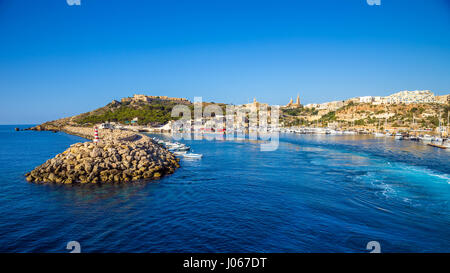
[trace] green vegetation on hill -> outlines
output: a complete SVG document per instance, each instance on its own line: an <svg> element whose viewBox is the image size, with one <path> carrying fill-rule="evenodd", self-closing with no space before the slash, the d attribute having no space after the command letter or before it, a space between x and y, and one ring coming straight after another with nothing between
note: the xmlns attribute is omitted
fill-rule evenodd
<svg viewBox="0 0 450 273"><path fill-rule="evenodd" d="M292 116L309 115L317 115L319 111L314 108L306 108L302 106L301 107L295 108L282 108L282 114L285 116Z"/></svg>
<svg viewBox="0 0 450 273"><path fill-rule="evenodd" d="M177 103L171 101L155 100L150 102L126 103L120 103L118 102L110 104L104 107L91 112L82 114L74 118L75 122L81 125L86 124L93 124L105 122L119 122L124 124L129 122L137 116L139 125L149 125L147 124L156 125L163 124L176 118L171 117L171 112L173 108Z"/></svg>
<svg viewBox="0 0 450 273"><path fill-rule="evenodd" d="M336 119L335 111L332 111L326 114L321 117L320 121L325 122L335 121Z"/></svg>
<svg viewBox="0 0 450 273"><path fill-rule="evenodd" d="M138 101L128 101L122 102L114 101L106 106L84 114L78 115L71 120L80 125L89 125L107 122L118 122L124 124L131 122L134 118L138 118L137 125L148 125L155 126L164 124L171 120L176 120L181 117L172 117L171 114L173 107L180 104L180 102L161 99L155 99L148 102ZM220 103L203 103L203 108L211 104L215 104L222 108L223 114L226 113L226 104ZM189 103L184 103L190 110L193 118L194 112L194 105Z"/></svg>

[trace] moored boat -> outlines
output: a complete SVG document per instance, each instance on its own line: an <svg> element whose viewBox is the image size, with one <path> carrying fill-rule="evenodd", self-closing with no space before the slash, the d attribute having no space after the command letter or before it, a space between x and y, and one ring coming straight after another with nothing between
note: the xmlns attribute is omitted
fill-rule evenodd
<svg viewBox="0 0 450 273"><path fill-rule="evenodd" d="M184 151L174 151L173 154L177 156L182 156L186 154L188 152Z"/></svg>
<svg viewBox="0 0 450 273"><path fill-rule="evenodd" d="M437 144L431 143L427 143L428 146L430 146L442 149L447 149L447 146Z"/></svg>
<svg viewBox="0 0 450 273"><path fill-rule="evenodd" d="M190 159L202 158L203 155L201 154L190 153L186 153L182 155L185 158L192 158Z"/></svg>
<svg viewBox="0 0 450 273"><path fill-rule="evenodd" d="M427 135L425 135L422 137L421 138L422 141L425 142L431 142L433 139L433 137L429 135L425 134Z"/></svg>

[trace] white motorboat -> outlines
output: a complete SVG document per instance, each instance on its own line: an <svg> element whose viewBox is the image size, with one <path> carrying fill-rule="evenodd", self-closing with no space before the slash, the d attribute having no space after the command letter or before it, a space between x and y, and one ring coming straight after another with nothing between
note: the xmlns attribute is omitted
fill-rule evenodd
<svg viewBox="0 0 450 273"><path fill-rule="evenodd" d="M169 145L165 147L170 151L177 151L180 147L176 145Z"/></svg>
<svg viewBox="0 0 450 273"><path fill-rule="evenodd" d="M171 149L178 149L186 147L186 145L181 143L175 142L177 143L172 143L168 142L164 145L170 150Z"/></svg>
<svg viewBox="0 0 450 273"><path fill-rule="evenodd" d="M174 151L173 154L177 156L183 156L188 152L184 151Z"/></svg>
<svg viewBox="0 0 450 273"><path fill-rule="evenodd" d="M190 153L186 153L182 155L185 158L189 158L193 159L202 158L203 155L201 154Z"/></svg>
<svg viewBox="0 0 450 273"><path fill-rule="evenodd" d="M177 148L179 149L176 150L181 151L186 151L190 150L190 147L185 145L183 145Z"/></svg>
<svg viewBox="0 0 450 273"><path fill-rule="evenodd" d="M431 142L433 139L434 138L430 135L426 135L428 134L425 135L420 139L424 142Z"/></svg>
<svg viewBox="0 0 450 273"><path fill-rule="evenodd" d="M404 137L403 136L401 133L397 133L396 135L395 133L395 139L398 140L403 140Z"/></svg>
<svg viewBox="0 0 450 273"><path fill-rule="evenodd" d="M379 132L375 132L374 135L376 137L383 137L386 135L384 134Z"/></svg>

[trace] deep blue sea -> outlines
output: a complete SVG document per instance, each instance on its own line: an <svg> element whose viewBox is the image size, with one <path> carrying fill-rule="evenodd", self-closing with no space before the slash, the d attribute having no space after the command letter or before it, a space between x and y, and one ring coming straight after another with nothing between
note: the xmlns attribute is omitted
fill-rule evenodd
<svg viewBox="0 0 450 273"><path fill-rule="evenodd" d="M222 141L196 140L182 141L204 156L201 160L182 160L180 169L170 176L155 182L96 186L39 185L27 183L23 174L74 144L85 139L61 133L24 131L15 132L13 126L0 126L0 252L68 252L65 245L70 241L79 241L82 252L368 252L365 245L370 241L379 241L382 252L450 252L450 150L441 150L412 142L366 136L327 136L281 135L279 149L272 152L261 152L259 144L247 141Z"/></svg>

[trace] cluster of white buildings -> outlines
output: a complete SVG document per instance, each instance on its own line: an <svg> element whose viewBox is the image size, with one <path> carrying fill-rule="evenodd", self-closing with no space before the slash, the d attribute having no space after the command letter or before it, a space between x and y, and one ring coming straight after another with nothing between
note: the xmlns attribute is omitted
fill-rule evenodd
<svg viewBox="0 0 450 273"><path fill-rule="evenodd" d="M445 100L441 99L433 94L430 90L422 90L410 91L404 90L406 91L401 91L391 95L385 97L375 96L366 96L358 98L360 103L370 103L375 105L384 104L397 104L402 103L406 104L427 103L446 103Z"/></svg>
<svg viewBox="0 0 450 273"><path fill-rule="evenodd" d="M374 105L389 104L398 104L402 103L406 104L425 103L448 103L450 100L450 95L439 96L435 96L430 90L417 90L415 91L401 91L391 95L385 97L377 96L366 96L354 98L349 99L345 101L335 101L319 104L308 104L304 106L307 108L314 108L318 110L328 110L333 111L351 102L356 103L369 103Z"/></svg>
<svg viewBox="0 0 450 273"><path fill-rule="evenodd" d="M345 102L343 101L331 101L333 102L328 102L320 104L308 104L303 107L308 108L314 108L318 110L328 110L333 111L338 109L343 106L344 106Z"/></svg>

